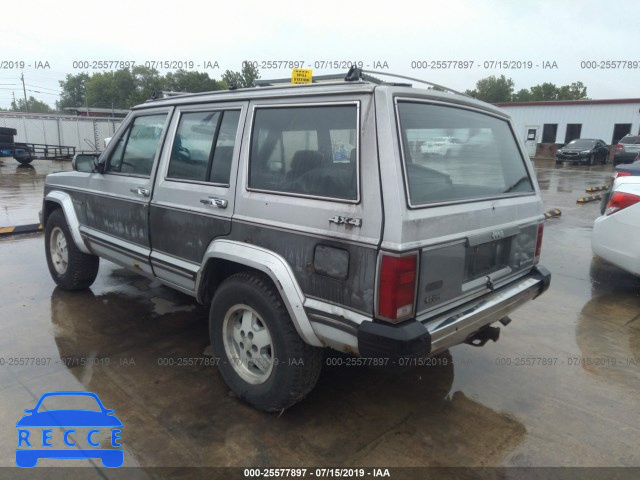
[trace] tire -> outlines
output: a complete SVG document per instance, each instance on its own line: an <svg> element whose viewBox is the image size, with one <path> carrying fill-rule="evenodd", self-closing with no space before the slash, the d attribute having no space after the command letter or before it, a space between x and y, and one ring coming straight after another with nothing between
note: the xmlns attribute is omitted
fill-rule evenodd
<svg viewBox="0 0 640 480"><path fill-rule="evenodd" d="M588 159L587 164L590 166L594 165L594 156L595 155L591 154Z"/></svg>
<svg viewBox="0 0 640 480"><path fill-rule="evenodd" d="M81 252L75 244L68 227L64 214L61 209L56 209L50 215L47 221L45 231L45 251L48 267L53 280L57 285L66 290L76 290L85 289L92 285L97 275L99 264L99 257Z"/></svg>
<svg viewBox="0 0 640 480"><path fill-rule="evenodd" d="M4 127L0 127L0 135L14 136L17 135L17 130L13 128Z"/></svg>
<svg viewBox="0 0 640 480"><path fill-rule="evenodd" d="M299 336L279 295L268 278L261 274L246 272L241 272L231 276L218 287L211 304L209 321L211 341L221 375L231 390L241 399L258 409L269 412L281 411L302 400L315 387L322 368L323 349L307 345Z"/></svg>
<svg viewBox="0 0 640 480"><path fill-rule="evenodd" d="M29 157L22 157L20 158L14 157L19 163L23 165L30 164L33 160L33 158Z"/></svg>

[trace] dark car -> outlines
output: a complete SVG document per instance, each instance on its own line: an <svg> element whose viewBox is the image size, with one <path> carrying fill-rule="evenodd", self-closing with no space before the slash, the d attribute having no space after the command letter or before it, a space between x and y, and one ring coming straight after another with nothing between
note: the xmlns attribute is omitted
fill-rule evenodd
<svg viewBox="0 0 640 480"><path fill-rule="evenodd" d="M635 157L635 161L633 163L616 166L611 179L611 185L607 191L603 195L601 203L601 213L603 215L610 196L611 188L615 179L621 176L640 176L640 153Z"/></svg>
<svg viewBox="0 0 640 480"><path fill-rule="evenodd" d="M609 152L609 148L604 141L597 139L575 139L556 151L556 163L566 162L570 161L575 162L585 163L592 166L597 160L604 164L608 161Z"/></svg>
<svg viewBox="0 0 640 480"><path fill-rule="evenodd" d="M614 166L623 163L631 163L635 161L637 155L640 154L640 135L627 135L622 138L616 146L613 160Z"/></svg>

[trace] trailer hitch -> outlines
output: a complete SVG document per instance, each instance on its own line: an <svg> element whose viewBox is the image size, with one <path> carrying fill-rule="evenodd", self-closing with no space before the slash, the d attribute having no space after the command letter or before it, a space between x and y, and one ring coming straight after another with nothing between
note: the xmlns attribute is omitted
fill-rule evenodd
<svg viewBox="0 0 640 480"><path fill-rule="evenodd" d="M498 327L486 326L471 336L466 339L464 343L466 343L473 346L480 347L484 346L489 340L498 341L500 333L500 328Z"/></svg>

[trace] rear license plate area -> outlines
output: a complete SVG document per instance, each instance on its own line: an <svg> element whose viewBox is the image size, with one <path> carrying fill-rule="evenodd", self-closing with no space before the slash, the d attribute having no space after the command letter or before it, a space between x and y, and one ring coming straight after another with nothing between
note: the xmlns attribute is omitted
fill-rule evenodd
<svg viewBox="0 0 640 480"><path fill-rule="evenodd" d="M509 262L512 237L473 246L466 247L465 270L465 281L471 280L488 275L507 266Z"/></svg>

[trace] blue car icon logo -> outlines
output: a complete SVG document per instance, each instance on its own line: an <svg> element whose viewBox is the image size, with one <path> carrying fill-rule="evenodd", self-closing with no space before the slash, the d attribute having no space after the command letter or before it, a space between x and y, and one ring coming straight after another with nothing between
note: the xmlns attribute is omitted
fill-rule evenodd
<svg viewBox="0 0 640 480"><path fill-rule="evenodd" d="M114 410L105 408L97 395L90 392L60 391L43 394L33 409L25 409L26 414L17 422L18 432L18 445L15 456L16 466L23 468L35 467L39 459L100 459L104 467L113 468L121 467L124 461L124 453L120 443L122 423L114 414ZM82 403L83 408L52 408L46 403L54 403L58 405L72 405L74 401ZM91 409L84 409L87 405Z"/></svg>

